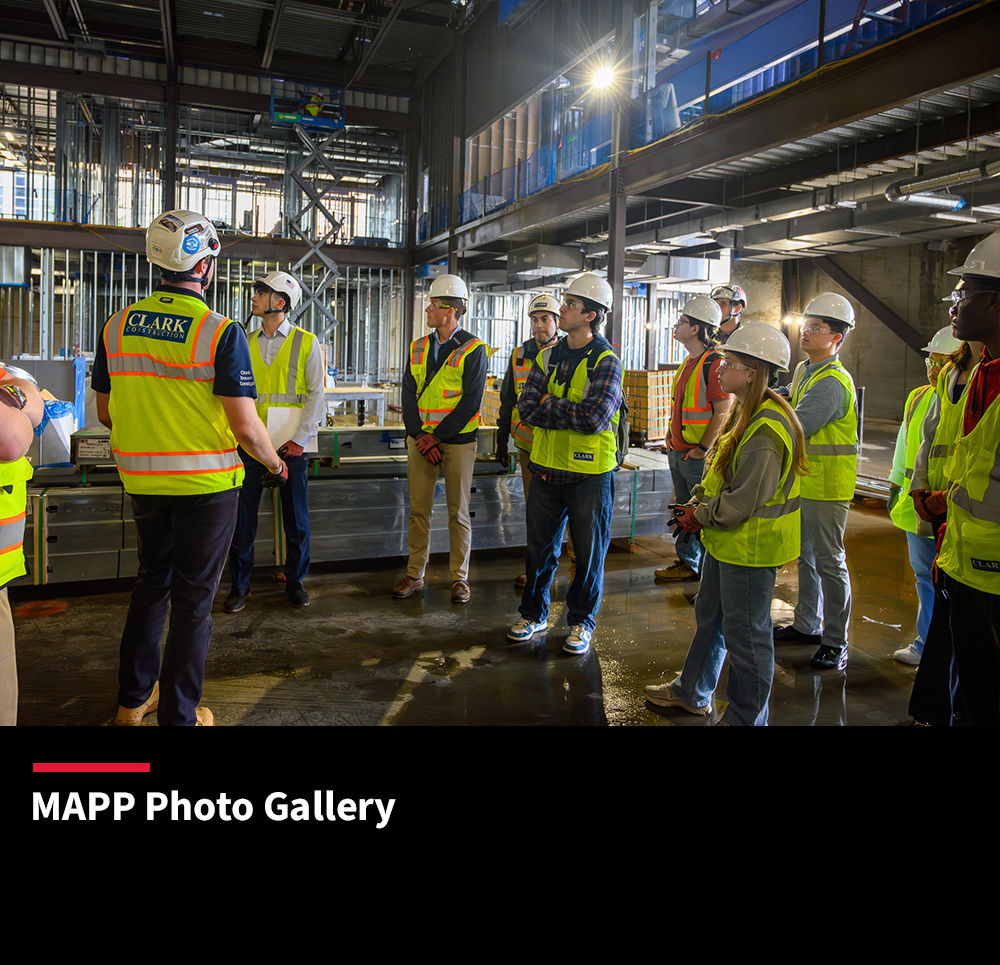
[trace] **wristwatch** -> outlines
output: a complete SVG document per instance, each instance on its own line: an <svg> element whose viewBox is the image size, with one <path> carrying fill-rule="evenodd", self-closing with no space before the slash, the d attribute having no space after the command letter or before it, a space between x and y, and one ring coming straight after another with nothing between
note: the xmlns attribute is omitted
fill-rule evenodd
<svg viewBox="0 0 1000 965"><path fill-rule="evenodd" d="M14 385L8 384L0 385L0 399L5 405L22 410L26 407L28 401L26 396L22 389Z"/></svg>

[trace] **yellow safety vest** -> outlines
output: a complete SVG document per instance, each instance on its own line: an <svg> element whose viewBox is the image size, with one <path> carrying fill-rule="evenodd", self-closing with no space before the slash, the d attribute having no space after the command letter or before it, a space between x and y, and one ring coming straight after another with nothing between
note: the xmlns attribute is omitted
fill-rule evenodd
<svg viewBox="0 0 1000 965"><path fill-rule="evenodd" d="M905 473L898 499L890 513L891 520L897 527L915 534L918 532L917 518L913 502L909 496L917 453L921 444L923 424L934 396L934 389L929 385L924 385L914 390L908 398L905 407L903 427L905 442Z"/></svg>
<svg viewBox="0 0 1000 965"><path fill-rule="evenodd" d="M306 376L306 364L317 336L293 325L270 367L265 363L259 348L260 330L250 338L250 354L253 374L258 393L256 404L257 412L263 423L267 425L267 411L269 407L304 408L308 395Z"/></svg>
<svg viewBox="0 0 1000 965"><path fill-rule="evenodd" d="M958 370L952 362L947 362L939 374L937 388L939 403L939 420L927 454L927 473L928 485L931 490L942 491L948 488L948 478L944 470L955 441L961 433L965 396L964 390L957 402L951 402L952 390L958 379ZM970 382L975 369L974 367L969 376Z"/></svg>
<svg viewBox="0 0 1000 965"><path fill-rule="evenodd" d="M0 588L26 573L23 545L27 501L26 484L33 474L33 468L26 458L22 458L8 463L0 463Z"/></svg>
<svg viewBox="0 0 1000 965"><path fill-rule="evenodd" d="M1000 595L1000 397L994 399L974 429L966 435L961 434L968 391L963 399L959 431L944 470L949 481L946 527L937 561L939 567L958 581L985 592Z"/></svg>
<svg viewBox="0 0 1000 965"><path fill-rule="evenodd" d="M480 346L488 354L488 349L484 342L474 338L453 350L428 383L427 373L431 334L414 341L411 346L410 357L410 368L416 383L417 406L424 432L434 433L439 425L457 406L463 395L463 378L466 359ZM480 414L478 410L458 434L469 433L480 426Z"/></svg>
<svg viewBox="0 0 1000 965"><path fill-rule="evenodd" d="M806 499L831 501L850 500L854 496L857 476L858 438L858 421L856 405L856 392L852 378L837 358L809 375L805 380L797 381L791 402L794 409L808 389L822 378L835 378L848 392L848 410L843 418L828 423L807 438L806 456L815 468L801 480L801 496Z"/></svg>
<svg viewBox="0 0 1000 965"><path fill-rule="evenodd" d="M134 494L188 495L221 492L241 486L245 471L220 398L213 394L216 350L224 331L235 322L209 309L201 299L190 295L157 292L111 317L105 328L104 340L111 383L109 410L112 421L111 440L112 449L125 490Z"/></svg>
<svg viewBox="0 0 1000 965"><path fill-rule="evenodd" d="M535 359L527 359L525 347L521 345L515 349L511 356L510 362L515 385L516 394L519 398ZM522 421L516 407L512 411L511 426L511 432L517 448L526 452L531 452L533 441L533 428Z"/></svg>
<svg viewBox="0 0 1000 965"><path fill-rule="evenodd" d="M711 349L706 349L697 360L685 385L683 396L681 401L682 439L693 446L703 439L713 413L712 403L707 399L707 382L705 368L721 357ZM672 406L678 406L678 389L679 383L675 383L672 395Z"/></svg>
<svg viewBox="0 0 1000 965"><path fill-rule="evenodd" d="M601 474L617 468L617 428L619 420L620 406L615 412L609 429L594 433L584 433L569 429L549 429L535 427L531 461L538 466L587 474ZM558 365L549 366L553 346L539 353L534 362L547 377L547 393L558 398L566 398L575 403L581 403L589 391L588 354L581 358L567 384L556 380ZM604 358L615 353L607 349L594 360L594 367Z"/></svg>
<svg viewBox="0 0 1000 965"><path fill-rule="evenodd" d="M775 432L783 444L782 473L776 492L755 515L729 530L705 527L700 531L703 544L713 557L723 562L750 567L781 566L799 556L801 547L800 494L800 481L792 469L794 454L794 436L785 412L775 403L765 399L756 411L731 459L731 479L737 469L741 449L756 431L765 425ZM731 488L731 483L725 482L724 469L716 456L705 472L703 483L705 499L711 499ZM718 443L715 448L717 454L720 449Z"/></svg>

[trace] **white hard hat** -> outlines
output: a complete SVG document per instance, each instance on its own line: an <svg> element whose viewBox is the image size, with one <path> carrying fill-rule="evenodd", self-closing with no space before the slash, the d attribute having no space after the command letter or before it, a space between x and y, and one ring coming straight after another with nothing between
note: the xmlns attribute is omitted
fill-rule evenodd
<svg viewBox="0 0 1000 965"><path fill-rule="evenodd" d="M844 296L830 292L823 292L811 299L802 313L803 317L814 317L845 324L852 330L855 326L855 318L853 306Z"/></svg>
<svg viewBox="0 0 1000 965"><path fill-rule="evenodd" d="M177 272L186 272L206 256L217 257L220 245L215 228L205 216L196 212L183 210L172 210L159 215L146 230L146 255L149 262L167 270Z"/></svg>
<svg viewBox="0 0 1000 965"><path fill-rule="evenodd" d="M789 340L779 330L762 322L746 322L730 335L728 340L721 350L725 353L731 352L757 359L773 364L783 371L787 370L791 355Z"/></svg>
<svg viewBox="0 0 1000 965"><path fill-rule="evenodd" d="M747 302L746 294L740 286L733 284L716 286L711 292L710 297L713 299L725 298L740 303L745 309Z"/></svg>
<svg viewBox="0 0 1000 965"><path fill-rule="evenodd" d="M945 355L949 355L958 350L961 346L962 342L953 336L951 325L947 325L938 330L931 339L929 343L920 350L925 352Z"/></svg>
<svg viewBox="0 0 1000 965"><path fill-rule="evenodd" d="M963 265L948 272L948 274L964 276L968 274L1000 279L1000 231L997 231L976 244Z"/></svg>
<svg viewBox="0 0 1000 965"><path fill-rule="evenodd" d="M706 323L714 329L718 328L722 321L722 315L720 307L713 298L705 295L695 295L686 302L679 313L692 319Z"/></svg>
<svg viewBox="0 0 1000 965"><path fill-rule="evenodd" d="M288 297L291 311L296 310L302 298L302 288L298 281L288 273L280 271L272 271L259 280L256 284L262 284L276 293Z"/></svg>
<svg viewBox="0 0 1000 965"><path fill-rule="evenodd" d="M573 295L591 300L607 310L611 311L613 299L613 290L606 280L593 272L585 272L573 278L563 295Z"/></svg>
<svg viewBox="0 0 1000 965"><path fill-rule="evenodd" d="M429 292L429 298L460 298L468 301L468 290L464 281L456 275L450 274L443 274L436 277L432 283Z"/></svg>
<svg viewBox="0 0 1000 965"><path fill-rule="evenodd" d="M557 316L559 311L560 303L554 296L548 293L543 293L533 297L530 302L528 308L528 312L529 316L536 312L548 312Z"/></svg>

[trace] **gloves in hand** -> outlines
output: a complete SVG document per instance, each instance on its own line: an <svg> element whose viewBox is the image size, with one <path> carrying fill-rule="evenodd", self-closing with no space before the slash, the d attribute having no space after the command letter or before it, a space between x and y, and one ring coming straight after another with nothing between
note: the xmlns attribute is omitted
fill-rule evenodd
<svg viewBox="0 0 1000 965"><path fill-rule="evenodd" d="M943 491L933 491L924 489L911 492L916 513L922 519L931 523L935 523L947 514L947 493Z"/></svg>
<svg viewBox="0 0 1000 965"><path fill-rule="evenodd" d="M702 527L695 517L694 512L695 506L676 506L674 509L674 523L687 533L697 533Z"/></svg>
<svg viewBox="0 0 1000 965"><path fill-rule="evenodd" d="M496 458L499 463L505 467L509 465L509 451L507 442L505 441L496 444Z"/></svg>
<svg viewBox="0 0 1000 965"><path fill-rule="evenodd" d="M261 485L266 488L271 489L278 488L286 484L288 478L288 469L284 460L281 460L280 472L275 472L267 471L261 478Z"/></svg>
<svg viewBox="0 0 1000 965"><path fill-rule="evenodd" d="M290 440L277 450L280 455L286 458L293 457L298 457L302 455L304 451L303 447L291 440Z"/></svg>

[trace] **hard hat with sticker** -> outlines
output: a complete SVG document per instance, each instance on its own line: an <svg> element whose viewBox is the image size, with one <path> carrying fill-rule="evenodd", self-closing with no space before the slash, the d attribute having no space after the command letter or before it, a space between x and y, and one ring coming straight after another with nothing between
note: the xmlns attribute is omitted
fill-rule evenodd
<svg viewBox="0 0 1000 965"><path fill-rule="evenodd" d="M184 251L192 254L196 252L200 249L201 245L200 239L194 235L190 235L185 238L182 244L182 248Z"/></svg>

